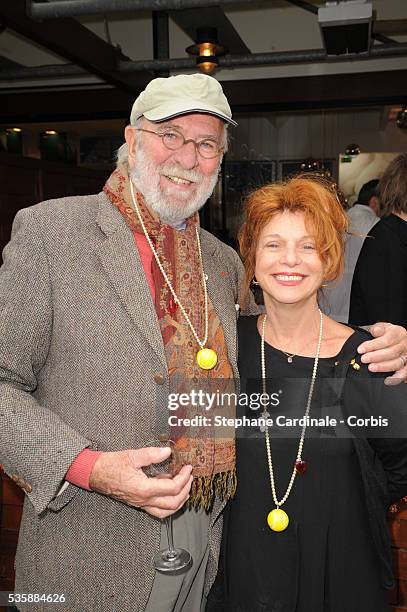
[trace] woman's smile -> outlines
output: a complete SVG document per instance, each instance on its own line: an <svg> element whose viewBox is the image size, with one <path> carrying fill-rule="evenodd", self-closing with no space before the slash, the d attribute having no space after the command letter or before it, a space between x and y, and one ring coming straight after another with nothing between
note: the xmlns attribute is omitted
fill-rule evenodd
<svg viewBox="0 0 407 612"><path fill-rule="evenodd" d="M270 275L280 284L284 286L297 286L305 279L307 275L280 272L278 273Z"/></svg>

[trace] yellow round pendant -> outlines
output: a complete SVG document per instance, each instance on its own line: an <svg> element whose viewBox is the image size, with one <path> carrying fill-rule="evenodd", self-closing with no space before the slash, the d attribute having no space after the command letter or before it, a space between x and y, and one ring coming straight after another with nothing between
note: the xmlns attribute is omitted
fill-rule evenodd
<svg viewBox="0 0 407 612"><path fill-rule="evenodd" d="M289 523L289 518L286 512L279 508L273 510L268 514L267 518L267 522L270 528L274 531L279 532L284 531L287 527Z"/></svg>
<svg viewBox="0 0 407 612"><path fill-rule="evenodd" d="M218 359L216 352L212 349L208 348L200 349L196 355L196 361L200 368L206 370L211 370L216 366Z"/></svg>

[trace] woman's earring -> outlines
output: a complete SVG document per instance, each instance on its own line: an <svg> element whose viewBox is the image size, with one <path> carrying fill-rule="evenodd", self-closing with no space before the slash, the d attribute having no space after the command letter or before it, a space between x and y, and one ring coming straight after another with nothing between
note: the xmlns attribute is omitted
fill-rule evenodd
<svg viewBox="0 0 407 612"><path fill-rule="evenodd" d="M263 292L260 286L260 283L253 276L252 283L252 290L256 304L260 305L264 305L264 301Z"/></svg>

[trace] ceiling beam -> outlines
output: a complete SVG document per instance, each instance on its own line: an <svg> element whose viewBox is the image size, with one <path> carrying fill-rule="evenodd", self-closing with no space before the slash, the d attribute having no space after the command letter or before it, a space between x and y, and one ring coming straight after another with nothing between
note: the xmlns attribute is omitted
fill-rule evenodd
<svg viewBox="0 0 407 612"><path fill-rule="evenodd" d="M389 70L374 72L325 75L320 76L223 81L222 85L234 112L264 112L311 109L337 108L392 104L403 104L406 100L405 84L407 80L407 70ZM21 123L84 120L123 119L123 126L128 119L134 98L131 94L112 88L94 88L81 91L79 96L77 89L60 91L12 93L0 89L0 103L2 110L2 124L17 125Z"/></svg>
<svg viewBox="0 0 407 612"><path fill-rule="evenodd" d="M19 63L9 59L9 58L2 56L0 56L0 69L6 68L9 69L17 69L21 67L23 66Z"/></svg>
<svg viewBox="0 0 407 612"><path fill-rule="evenodd" d="M380 20L374 21L373 26L373 32L381 34L407 34L407 19L400 19L398 20Z"/></svg>
<svg viewBox="0 0 407 612"><path fill-rule="evenodd" d="M80 16L141 10L158 10L162 11L169 10L180 10L192 8L200 8L206 6L216 6L232 4L252 4L254 0L85 0L61 0L58 1L42 3L36 2L31 2L30 14L35 19L41 20Z"/></svg>
<svg viewBox="0 0 407 612"><path fill-rule="evenodd" d="M372 46L367 54L352 54L333 56L328 56L325 49L310 49L278 52L256 53L250 53L239 55L228 55L218 57L219 67L236 67L270 65L283 65L305 63L323 62L332 63L359 60L368 60L372 58L385 57L407 56L407 43L392 43ZM142 60L135 62L122 61L119 65L119 70L125 72L144 70L150 71L159 69L178 70L190 69L194 67L196 61L192 58L186 57L177 59L159 60Z"/></svg>
<svg viewBox="0 0 407 612"><path fill-rule="evenodd" d="M355 54L332 56L327 56L325 49L311 49L292 51L238 55L229 55L219 58L219 67L259 66L264 65L282 65L306 63L319 63L324 62L331 63L347 61L362 60L366 61L373 58L403 56L407 56L407 44L385 44L372 47L368 54ZM58 77L71 77L84 75L84 70L72 64L0 69L0 81ZM117 69L120 74L154 72L191 69L195 66L194 58L184 57L186 58L170 59L144 60L135 62L129 61L122 61L118 63Z"/></svg>
<svg viewBox="0 0 407 612"><path fill-rule="evenodd" d="M397 70L393 71L378 71L372 72L335 74L305 77L258 79L247 81L224 81L222 85L225 93L231 104L233 112L264 112L282 110L292 110L315 109L368 106L401 103L406 100L405 84L407 80L407 70Z"/></svg>
<svg viewBox="0 0 407 612"><path fill-rule="evenodd" d="M0 4L0 20L11 29L82 68L90 73L119 88L135 93L143 89L150 80L152 75L146 72L140 72L136 74L120 74L117 69L119 61L129 59L117 49L100 38L76 20L72 19L63 19L42 23L36 22L27 16L27 10L30 3L29 0L14 0L10 2L3 0Z"/></svg>
<svg viewBox="0 0 407 612"><path fill-rule="evenodd" d="M169 36L169 17L167 12L163 11L155 11L152 13L153 33L153 55L155 60L168 59L170 55ZM169 70L158 70L154 72L156 77L169 77Z"/></svg>
<svg viewBox="0 0 407 612"><path fill-rule="evenodd" d="M318 7L315 6L309 2L308 2L304 0L286 0L291 4L297 6L307 11L317 15L318 13Z"/></svg>
<svg viewBox="0 0 407 612"><path fill-rule="evenodd" d="M39 79L79 77L85 75L89 75L88 71L73 64L57 64L37 66L28 67L19 65L15 65L15 66L3 64L0 58L0 81L14 81Z"/></svg>
<svg viewBox="0 0 407 612"><path fill-rule="evenodd" d="M372 34L372 38L376 40L381 43L386 44L399 44L395 40L388 37L384 35L379 33L374 33L376 34Z"/></svg>

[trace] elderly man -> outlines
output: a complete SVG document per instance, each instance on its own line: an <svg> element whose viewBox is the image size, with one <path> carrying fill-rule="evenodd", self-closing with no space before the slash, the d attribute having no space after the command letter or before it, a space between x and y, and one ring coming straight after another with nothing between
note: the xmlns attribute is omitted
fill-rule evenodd
<svg viewBox="0 0 407 612"><path fill-rule="evenodd" d="M171 479L150 478L142 468L163 461L170 451L151 447L151 440L168 433L168 396L178 377L217 383L236 378L236 320L242 269L237 253L200 228L197 212L212 193L227 144L226 125L233 124L230 108L217 80L200 74L153 80L135 102L116 169L99 195L67 198L41 203L17 213L10 244L6 247L0 281L1 325L0 373L1 385L0 463L26 494L16 562L16 594L38 594L28 605L20 595L15 598L20 611L56 609L51 597L60 602L57 609L73 612L115 611L142 612L198 611L201 606L202 594L209 591L216 569L221 524L220 511L235 487L233 440L218 439L210 430L200 437L178 439L184 468ZM150 559L167 542L159 519L178 512L174 521L175 543L191 551L194 563L185 573L169 576L155 572ZM377 367L394 371L400 364L399 356L407 351L405 329L392 327L365 346Z"/></svg>

